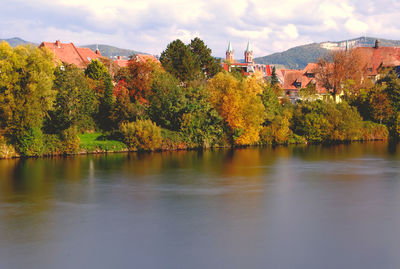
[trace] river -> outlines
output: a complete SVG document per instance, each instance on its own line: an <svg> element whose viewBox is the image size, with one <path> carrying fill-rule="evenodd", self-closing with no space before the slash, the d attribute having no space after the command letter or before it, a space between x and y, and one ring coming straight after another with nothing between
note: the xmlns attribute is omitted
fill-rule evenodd
<svg viewBox="0 0 400 269"><path fill-rule="evenodd" d="M335 269L339 268L382 269L400 269L400 147L381 142L330 146L298 146L228 150L191 151L139 154L116 154L18 160L0 160L0 268L8 269L147 268L220 268Z"/></svg>

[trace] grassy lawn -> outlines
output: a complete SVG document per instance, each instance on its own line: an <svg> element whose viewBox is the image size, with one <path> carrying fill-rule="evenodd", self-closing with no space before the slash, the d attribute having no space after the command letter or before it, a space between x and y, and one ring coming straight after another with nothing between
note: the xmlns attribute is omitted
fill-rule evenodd
<svg viewBox="0 0 400 269"><path fill-rule="evenodd" d="M81 143L81 148L89 152L98 150L107 151L119 151L126 150L127 146L122 142L115 140L110 140L102 134L100 133L90 133L86 134L80 134L79 136Z"/></svg>

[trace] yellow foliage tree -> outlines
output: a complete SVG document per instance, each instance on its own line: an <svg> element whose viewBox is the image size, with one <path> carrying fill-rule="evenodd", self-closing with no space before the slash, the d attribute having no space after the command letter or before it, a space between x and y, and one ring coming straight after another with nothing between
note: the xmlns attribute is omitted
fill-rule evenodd
<svg viewBox="0 0 400 269"><path fill-rule="evenodd" d="M220 115L225 121L232 131L233 141L235 145L251 145L259 142L259 134L265 119L266 113L260 95L263 89L256 77L249 77L242 80L237 79L227 72L221 72L208 81L207 86L210 93L210 101Z"/></svg>

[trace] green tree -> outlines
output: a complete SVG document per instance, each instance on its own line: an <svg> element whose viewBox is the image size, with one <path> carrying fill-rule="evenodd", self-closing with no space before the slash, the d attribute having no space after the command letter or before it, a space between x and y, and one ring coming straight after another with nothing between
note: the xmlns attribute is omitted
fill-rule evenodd
<svg viewBox="0 0 400 269"><path fill-rule="evenodd" d="M90 89L85 77L84 72L74 65L64 65L64 66L56 68L53 89L57 91L57 94L54 106L54 110L50 112L51 120L48 124L51 130L52 128L54 133L58 133L71 127L77 127L80 131L88 130L92 130L94 127L93 117L97 111L97 100L94 91Z"/></svg>
<svg viewBox="0 0 400 269"><path fill-rule="evenodd" d="M99 106L98 113L96 117L97 123L100 128L104 130L109 130L112 128L113 124L110 119L112 109L113 109L114 100L112 76L110 74L107 68L100 61L96 60L92 60L88 66L85 71L85 75L89 78L89 85L91 89L95 91L96 94L99 101Z"/></svg>
<svg viewBox="0 0 400 269"><path fill-rule="evenodd" d="M52 89L54 65L53 57L49 51L32 46L19 46L15 48L11 48L5 41L0 44L0 124L6 133L17 146L22 153L29 153L29 147L34 146L33 141L37 141L41 136L43 120L47 115L47 111L52 107L56 92ZM34 154L39 153L35 148Z"/></svg>
<svg viewBox="0 0 400 269"><path fill-rule="evenodd" d="M223 132L223 123L222 119L214 108L209 102L209 94L203 86L196 87L191 87L187 89L186 96L187 104L185 107L180 129L190 147L200 147L207 148L220 142Z"/></svg>
<svg viewBox="0 0 400 269"><path fill-rule="evenodd" d="M221 67L220 60L219 60L215 58L211 55L212 51L211 49L207 47L203 41L199 38L197 37L190 41L192 42L189 45L189 46L195 58L197 63L200 67L208 79L209 78L210 78L217 74L217 73L221 71Z"/></svg>
<svg viewBox="0 0 400 269"><path fill-rule="evenodd" d="M160 60L165 70L183 82L188 82L202 76L200 64L192 52L189 46L185 45L181 40L177 39L169 44L166 49L161 53Z"/></svg>
<svg viewBox="0 0 400 269"><path fill-rule="evenodd" d="M274 86L279 84L279 80L276 74L276 70L275 66L273 66L272 71L270 83Z"/></svg>
<svg viewBox="0 0 400 269"><path fill-rule="evenodd" d="M170 130L176 131L180 131L182 119L182 115L185 113L185 109L187 102L185 95L184 88L179 86L178 85L178 81L169 73L160 70L153 73L153 81L151 89L152 94L149 97L149 104L147 108L147 113L152 121L156 123L157 125Z"/></svg>

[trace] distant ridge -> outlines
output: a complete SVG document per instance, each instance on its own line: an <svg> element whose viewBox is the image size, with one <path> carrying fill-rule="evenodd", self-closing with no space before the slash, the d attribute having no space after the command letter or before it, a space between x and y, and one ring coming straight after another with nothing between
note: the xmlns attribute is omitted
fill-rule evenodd
<svg viewBox="0 0 400 269"><path fill-rule="evenodd" d="M276 64L283 65L287 68L292 69L302 69L309 63L318 61L319 58L327 55L329 51L336 50L345 49L346 45L346 39L341 41L330 41L318 43L314 43L295 47L279 53L276 53L262 57L259 57L254 59L256 63L265 64ZM369 47L374 46L376 39L379 39L381 43L381 46L400 46L400 40L394 40L384 39L372 37L360 37L356 38L347 40L348 45L351 47Z"/></svg>
<svg viewBox="0 0 400 269"><path fill-rule="evenodd" d="M137 54L149 54L133 50L127 49L123 49L116 47L108 45L101 44L95 45L97 44L92 44L90 45L78 46L80 47L89 48L94 51L95 51L97 47L100 51L100 52L103 56L112 57L121 56L128 57Z"/></svg>
<svg viewBox="0 0 400 269"><path fill-rule="evenodd" d="M123 49L109 45L101 44L97 45L93 44L92 45L88 45L80 46L78 47L83 47L92 49L94 51L96 50L97 46L103 56L111 57L115 57L120 56L128 57L135 54L147 54L149 53L145 53L134 50L127 49ZM38 44L28 41L22 39L18 37L13 37L15 38L4 39L0 39L0 42L5 41L7 42L13 47L20 45L32 44L37 46Z"/></svg>
<svg viewBox="0 0 400 269"><path fill-rule="evenodd" d="M24 40L18 37L13 37L15 38L4 39L0 39L0 42L5 41L10 44L10 46L14 47L20 45L32 44L33 45L38 45L38 44Z"/></svg>

